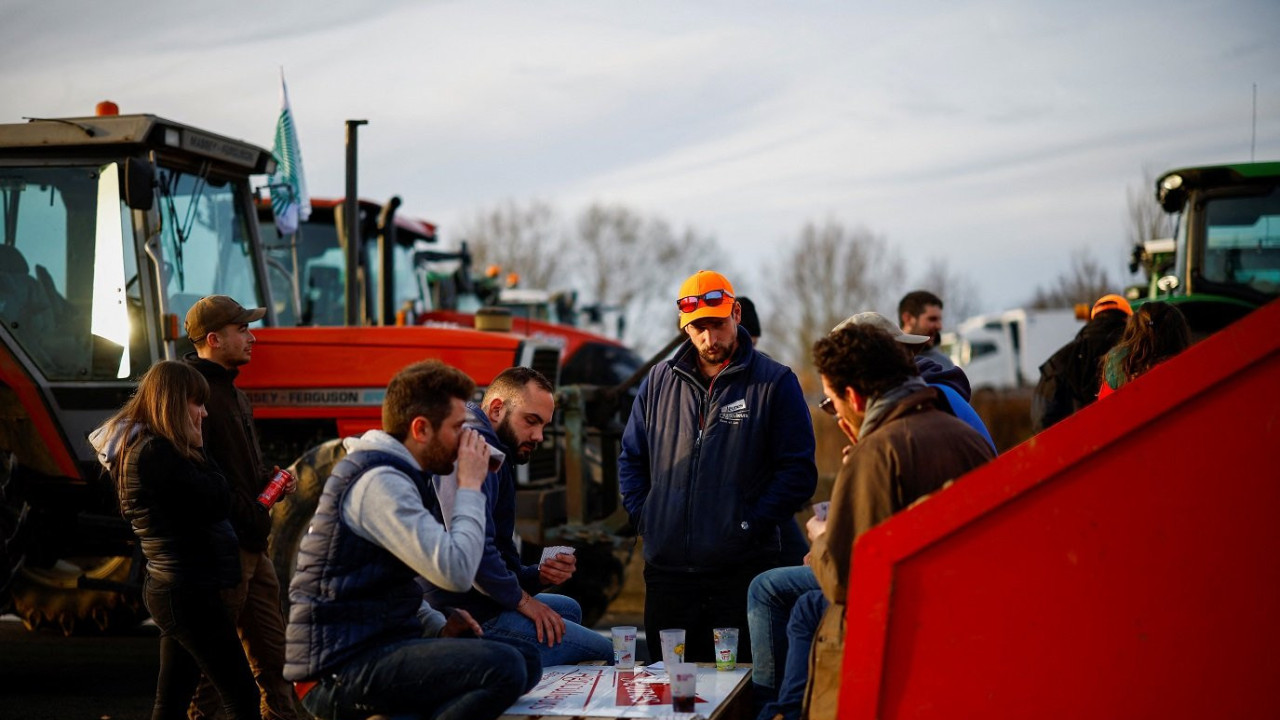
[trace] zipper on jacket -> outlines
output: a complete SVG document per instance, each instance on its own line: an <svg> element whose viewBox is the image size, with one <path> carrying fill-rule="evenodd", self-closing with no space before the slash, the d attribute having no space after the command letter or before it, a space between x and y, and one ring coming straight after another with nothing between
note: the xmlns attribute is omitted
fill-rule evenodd
<svg viewBox="0 0 1280 720"><path fill-rule="evenodd" d="M679 374L683 374L698 392L703 392L704 396L700 404L698 419L698 431L691 456L688 489L686 493L686 528L694 527L693 508L694 487L698 474L701 446L712 403L712 394L717 380L725 374L741 370L744 366L740 364L733 364L731 357L704 390L700 382L687 370L677 365L673 365L673 371ZM686 530L684 556L688 560L691 550L691 535ZM693 372L700 372L695 368Z"/></svg>
<svg viewBox="0 0 1280 720"><path fill-rule="evenodd" d="M686 528L694 528L694 487L697 479L702 439L710 416L714 389L716 382L724 373L728 366L727 361L725 366L709 383L702 401L699 413L698 432L692 454L690 466L690 475L686 497ZM691 556L691 533L685 532L686 545L684 555L687 560Z"/></svg>

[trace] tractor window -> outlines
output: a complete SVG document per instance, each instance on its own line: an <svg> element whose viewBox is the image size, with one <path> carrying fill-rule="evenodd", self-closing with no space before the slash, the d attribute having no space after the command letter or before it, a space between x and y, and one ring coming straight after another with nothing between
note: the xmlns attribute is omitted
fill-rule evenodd
<svg viewBox="0 0 1280 720"><path fill-rule="evenodd" d="M413 303L418 300L418 289L417 278L413 267L414 259L414 250L399 244L394 244L391 251L393 265L392 269L393 297L391 312L396 312L407 303ZM377 241L365 243L365 255L364 262L367 269L366 304L368 314L376 320L377 315L379 263ZM394 324L395 317L387 319L387 324Z"/></svg>
<svg viewBox="0 0 1280 720"><path fill-rule="evenodd" d="M125 278L136 274L136 256L126 251L125 238L131 237L128 208L120 201L118 168L115 162L99 167L0 168L0 217L3 221L3 242L0 246L0 316L6 333L48 380L102 380L122 378L142 372L149 363L144 327L131 327ZM131 351L131 338L138 339Z"/></svg>
<svg viewBox="0 0 1280 720"><path fill-rule="evenodd" d="M1206 239L1202 273L1205 279L1215 283L1244 286L1271 296L1280 295L1280 188L1271 188L1268 193L1254 196L1237 196L1213 198L1206 202Z"/></svg>
<svg viewBox="0 0 1280 720"><path fill-rule="evenodd" d="M247 307L264 307L263 294L258 285L248 223L252 220L244 214L248 205L237 184L212 180L161 167L158 174L160 189L158 208L161 217L162 277L170 311L182 318L190 307L203 296L214 294L228 295Z"/></svg>

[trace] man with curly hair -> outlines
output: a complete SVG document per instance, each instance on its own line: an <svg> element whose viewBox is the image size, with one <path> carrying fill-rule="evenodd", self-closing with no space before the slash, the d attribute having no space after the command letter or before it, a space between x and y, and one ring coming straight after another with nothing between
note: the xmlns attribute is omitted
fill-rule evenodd
<svg viewBox="0 0 1280 720"><path fill-rule="evenodd" d="M844 608L850 576L853 544L856 537L994 456L989 443L971 427L940 407L940 393L920 379L912 358L887 331L870 324L846 323L815 343L812 354L826 395L821 407L834 418L854 446L846 455L834 485L827 520L811 519L807 526L812 545L809 562L821 588L799 597L787 628L790 645L776 715L783 717L796 717L795 694L809 667L814 668L803 694L804 716L814 720L835 717L843 646Z"/></svg>

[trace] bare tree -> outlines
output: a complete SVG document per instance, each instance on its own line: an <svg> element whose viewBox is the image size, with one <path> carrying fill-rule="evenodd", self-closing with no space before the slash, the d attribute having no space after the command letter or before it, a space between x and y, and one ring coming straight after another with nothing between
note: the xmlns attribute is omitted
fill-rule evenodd
<svg viewBox="0 0 1280 720"><path fill-rule="evenodd" d="M812 389L809 355L813 343L843 319L856 312L893 307L905 276L903 260L896 249L864 227L850 229L836 219L829 219L820 225L809 221L800 231L798 241L786 244L789 250L776 261L777 275L770 298L772 310L766 322L772 346L783 361L791 365Z"/></svg>
<svg viewBox="0 0 1280 720"><path fill-rule="evenodd" d="M1172 236L1172 218L1158 203L1154 191L1156 173L1149 167L1144 167L1142 185L1129 187L1127 193L1128 223L1128 245L1140 245L1148 240Z"/></svg>
<svg viewBox="0 0 1280 720"><path fill-rule="evenodd" d="M723 255L714 237L702 235L690 227L678 233L661 217L644 217L625 206L594 203L578 216L575 234L570 237L567 256L575 259L568 273L593 301L606 305L625 307L626 340L642 352L657 349L676 332L675 291L682 278L702 268L713 268L729 273L723 264Z"/></svg>
<svg viewBox="0 0 1280 720"><path fill-rule="evenodd" d="M1136 260L1139 256L1134 250L1141 247L1148 240L1171 237L1174 231L1173 218L1159 205L1154 192L1156 173L1149 167L1144 167L1142 184L1138 186L1129 186L1127 193L1127 208L1128 222L1126 251ZM1130 265L1131 272L1136 270L1137 262Z"/></svg>
<svg viewBox="0 0 1280 720"><path fill-rule="evenodd" d="M1070 269L1060 274L1048 287L1041 286L1037 288L1029 304L1030 308L1043 309L1072 307L1076 304L1091 304L1104 294L1117 292L1121 289L1114 285L1109 275L1101 263L1085 248L1078 248L1072 253Z"/></svg>
<svg viewBox="0 0 1280 720"><path fill-rule="evenodd" d="M945 258L935 257L929 261L928 266L912 287L928 290L943 300L947 325L953 327L962 321L978 313L981 306L980 294L977 286L970 277L953 273ZM900 319L893 315L894 320Z"/></svg>
<svg viewBox="0 0 1280 720"><path fill-rule="evenodd" d="M463 224L462 234L472 250L474 267L482 268L495 264L505 273L514 272L520 276L522 285L537 288L549 288L560 279L559 257L564 251L565 241L558 214L550 204L536 199L523 206L512 199L492 209L478 211L471 220Z"/></svg>

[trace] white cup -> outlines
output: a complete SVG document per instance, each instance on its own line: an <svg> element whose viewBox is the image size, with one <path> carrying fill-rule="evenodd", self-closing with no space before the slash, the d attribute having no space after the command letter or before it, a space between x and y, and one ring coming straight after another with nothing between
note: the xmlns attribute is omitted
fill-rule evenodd
<svg viewBox="0 0 1280 720"><path fill-rule="evenodd" d="M614 666L619 669L633 669L635 665L636 634L637 628L633 626L618 626L611 628L614 656Z"/></svg>
<svg viewBox="0 0 1280 720"><path fill-rule="evenodd" d="M684 661L686 634L685 629L665 629L660 631L660 638L662 657L664 666L669 666L670 664Z"/></svg>

